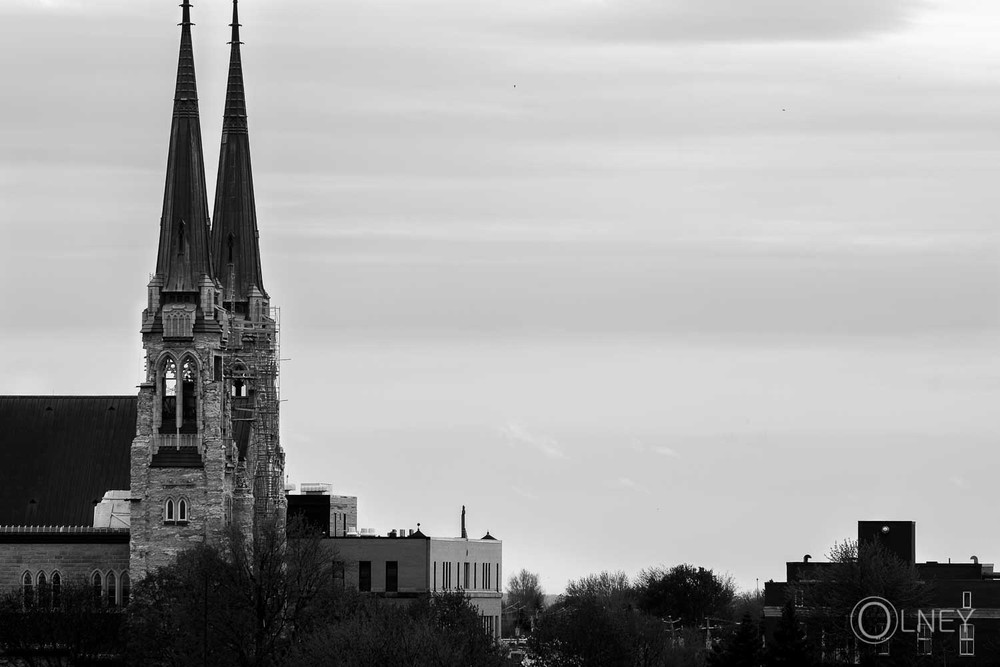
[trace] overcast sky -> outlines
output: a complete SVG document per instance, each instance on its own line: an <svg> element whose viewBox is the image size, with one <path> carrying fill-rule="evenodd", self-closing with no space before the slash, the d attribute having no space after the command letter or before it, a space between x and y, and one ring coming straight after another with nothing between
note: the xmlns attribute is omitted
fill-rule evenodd
<svg viewBox="0 0 1000 667"><path fill-rule="evenodd" d="M548 593L590 572L686 562L731 572L743 586L784 577L784 561L823 555L834 541L854 535L858 519L916 520L918 559L1000 561L996 484L1000 463L1000 167L1000 4L969 0L284 0L243 0L243 52L266 287L282 315L282 435L291 482L333 482L337 492L359 496L360 524L381 530L421 525L433 535L457 535L460 507L467 504L470 532L503 538L506 574L523 567L539 572ZM0 393L132 394L140 377L139 318L155 259L181 14L174 0L0 0L0 297L6 353L0 362ZM202 0L193 8L194 40L210 196L214 186L228 55L229 2Z"/></svg>

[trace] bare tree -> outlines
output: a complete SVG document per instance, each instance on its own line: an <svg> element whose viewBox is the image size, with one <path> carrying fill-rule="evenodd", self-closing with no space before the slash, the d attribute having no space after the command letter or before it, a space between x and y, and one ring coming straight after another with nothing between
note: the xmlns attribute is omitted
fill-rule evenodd
<svg viewBox="0 0 1000 667"><path fill-rule="evenodd" d="M628 606L635 601L635 589L631 584L627 575L621 571L610 572L602 571L601 573L588 575L578 580L568 582L565 595L569 598L586 598L593 599L604 605Z"/></svg>
<svg viewBox="0 0 1000 667"><path fill-rule="evenodd" d="M508 630L512 632L519 630L523 632L531 632L537 614L544 608L544 594L537 574L523 569L508 579L504 608L504 620Z"/></svg>
<svg viewBox="0 0 1000 667"><path fill-rule="evenodd" d="M231 531L222 547L200 546L181 554L173 565L159 569L135 586L135 602L130 606L129 659L133 664L156 665L182 665L201 664L255 666L275 663L299 636L320 624L335 595L332 576L334 556L318 535L306 533L292 523L287 533L278 522L264 522L251 537Z"/></svg>

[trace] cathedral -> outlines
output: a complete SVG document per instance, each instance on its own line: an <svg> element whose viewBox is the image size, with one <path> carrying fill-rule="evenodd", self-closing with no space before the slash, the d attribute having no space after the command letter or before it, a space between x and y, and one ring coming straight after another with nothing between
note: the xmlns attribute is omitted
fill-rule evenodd
<svg viewBox="0 0 1000 667"><path fill-rule="evenodd" d="M278 323L264 285L259 247L241 55L237 0L233 2L231 50L214 208L209 216L191 28L191 5L184 0L176 81L157 254L140 327L146 372L136 396L0 396L0 588L56 588L72 581L83 581L101 591L109 607L126 603L132 583L193 545L218 540L232 526L247 535L262 521L285 522L284 453L278 439Z"/></svg>

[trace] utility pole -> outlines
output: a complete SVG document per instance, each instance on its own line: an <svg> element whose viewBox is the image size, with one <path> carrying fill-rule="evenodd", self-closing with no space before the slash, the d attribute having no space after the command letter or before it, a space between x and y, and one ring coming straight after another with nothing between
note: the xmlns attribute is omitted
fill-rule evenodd
<svg viewBox="0 0 1000 667"><path fill-rule="evenodd" d="M675 619L669 615L667 618L663 620L664 623L669 624L671 639L671 648L676 648L676 637L675 624L679 623L681 619Z"/></svg>

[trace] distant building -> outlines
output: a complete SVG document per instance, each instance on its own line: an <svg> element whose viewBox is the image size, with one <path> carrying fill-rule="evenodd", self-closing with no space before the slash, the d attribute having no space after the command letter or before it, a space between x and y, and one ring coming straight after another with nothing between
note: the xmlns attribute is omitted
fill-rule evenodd
<svg viewBox="0 0 1000 667"><path fill-rule="evenodd" d="M918 610L896 610L899 626L885 641L874 643L876 653L889 656L899 652L905 641L916 645L916 656L927 656L927 660L946 658L949 665L999 665L1000 659L1000 574L995 573L993 564L982 563L974 556L967 562L916 562L916 529L913 521L858 521L858 544L878 543L904 563L915 568L918 581L927 584L928 604ZM833 567L833 563L813 561L807 554L801 561L786 563L786 582L769 581L765 585L764 625L766 635L771 639L787 602L791 601L808 629L808 621L818 612L807 605L809 586L823 578L823 571ZM853 641L851 646L833 646L814 634L810 639L824 662L835 662L857 650L858 642ZM871 610L876 623L889 617L877 603ZM862 628L875 638L879 637L884 626L878 623L874 629Z"/></svg>
<svg viewBox="0 0 1000 667"><path fill-rule="evenodd" d="M287 498L288 516L292 525L298 516L326 537L336 556L335 585L400 603L438 593L460 591L467 597L482 619L483 627L495 637L500 639L502 584L502 543L487 532L481 539L468 539L465 524L465 510L463 506L461 537L433 537L425 535L419 528L391 530L386 536L357 530L357 497L331 495L332 486L325 484L303 484L303 494L289 494Z"/></svg>
<svg viewBox="0 0 1000 667"><path fill-rule="evenodd" d="M295 519L302 520L306 525L316 527L324 537L334 537L357 534L358 529L357 525L358 503L356 496L332 495L332 484L301 484L301 494L288 494L286 498L288 517L294 524Z"/></svg>

